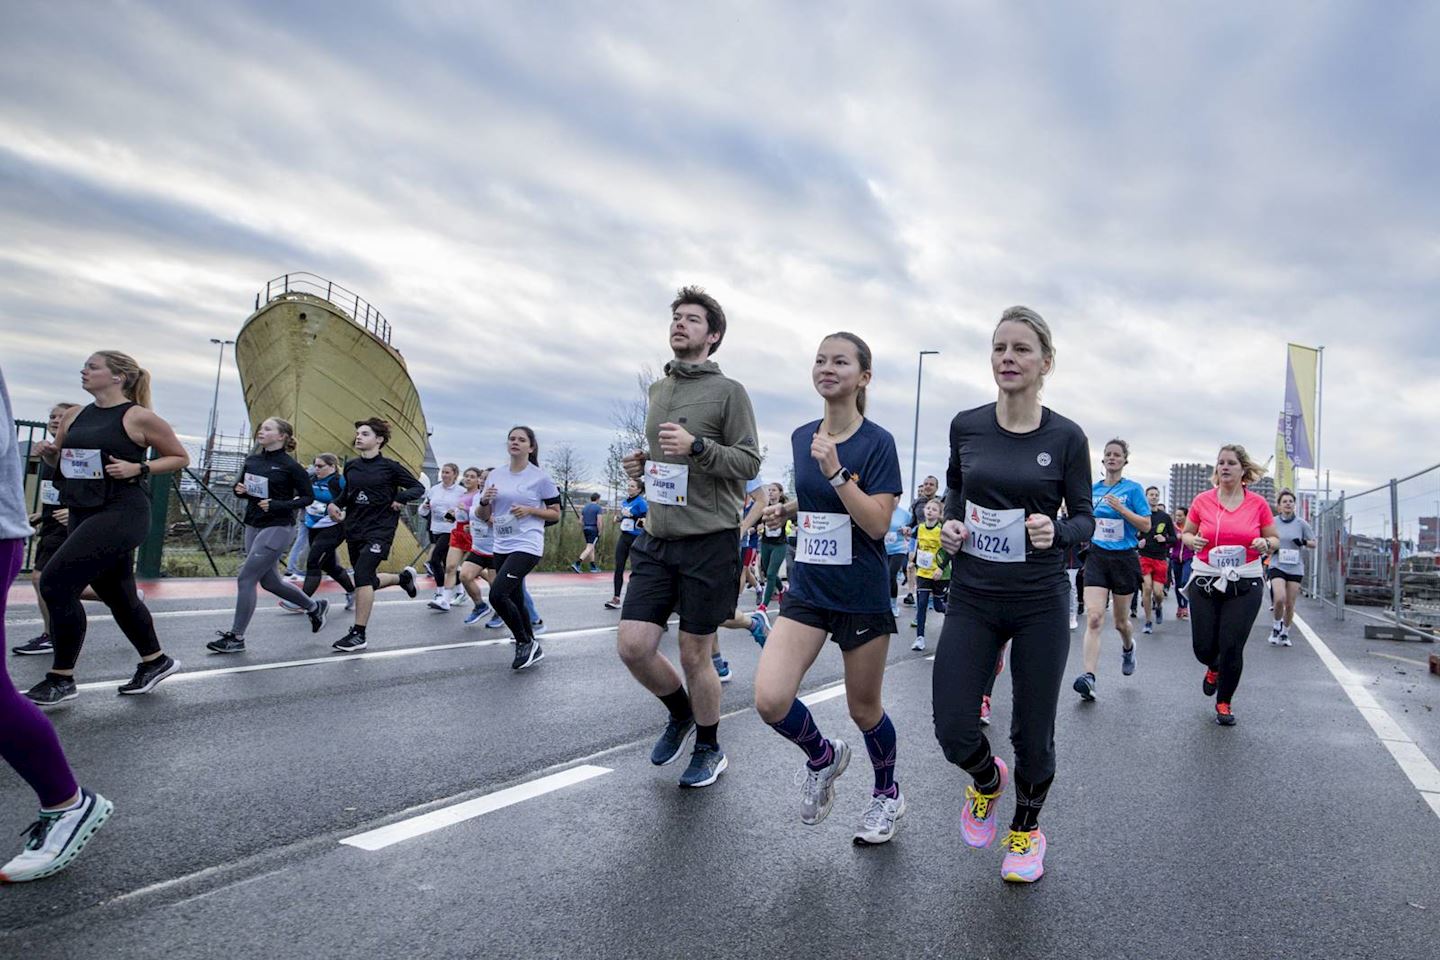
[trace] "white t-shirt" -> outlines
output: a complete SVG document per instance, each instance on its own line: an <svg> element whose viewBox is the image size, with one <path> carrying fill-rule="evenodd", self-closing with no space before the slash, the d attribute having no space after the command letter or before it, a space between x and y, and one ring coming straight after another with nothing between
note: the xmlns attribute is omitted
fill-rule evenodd
<svg viewBox="0 0 1440 960"><path fill-rule="evenodd" d="M513 506L522 505L534 508L542 508L546 499L559 498L560 492L546 471L532 464L528 464L519 474L512 473L508 466L495 469L487 479L487 485L496 486L497 494L491 505L491 522L494 532L494 550L495 554L524 553L536 556L544 556L544 521L534 515L517 518L510 512Z"/></svg>
<svg viewBox="0 0 1440 960"><path fill-rule="evenodd" d="M456 483L447 487L442 484L436 484L430 488L421 509L422 516L428 512L429 520L429 528L432 533L449 533L454 527L454 521L445 519L445 514L459 504L461 498L466 492L464 484Z"/></svg>

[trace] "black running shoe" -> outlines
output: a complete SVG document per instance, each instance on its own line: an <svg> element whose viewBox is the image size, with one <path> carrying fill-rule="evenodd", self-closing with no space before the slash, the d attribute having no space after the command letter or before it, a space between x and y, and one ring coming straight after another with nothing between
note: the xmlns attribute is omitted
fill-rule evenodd
<svg viewBox="0 0 1440 960"><path fill-rule="evenodd" d="M219 638L206 644L208 650L221 654L233 654L246 652L245 640L228 631L221 632L217 631Z"/></svg>
<svg viewBox="0 0 1440 960"><path fill-rule="evenodd" d="M26 642L12 648L12 654L17 655L47 655L53 653L53 644L47 632Z"/></svg>
<svg viewBox="0 0 1440 960"><path fill-rule="evenodd" d="M520 670L530 666L542 659L544 655L543 651L537 641L530 640L528 641L517 642L515 655L512 664L512 670Z"/></svg>
<svg viewBox="0 0 1440 960"><path fill-rule="evenodd" d="M74 678L46 672L44 679L25 692L25 696L40 707L49 707L79 697Z"/></svg>
<svg viewBox="0 0 1440 960"><path fill-rule="evenodd" d="M119 687L118 692L123 695L141 695L150 693L161 681L179 670L180 662L167 655L163 654L154 660L139 663L131 681Z"/></svg>
<svg viewBox="0 0 1440 960"><path fill-rule="evenodd" d="M416 579L416 572L413 567L406 566L398 576L398 581L399 585L406 593L409 597L413 599L417 596Z"/></svg>
<svg viewBox="0 0 1440 960"><path fill-rule="evenodd" d="M678 759L690 735L696 729L693 718L680 721L671 716L664 730L655 744L650 759L653 764L659 766L667 765Z"/></svg>
<svg viewBox="0 0 1440 960"><path fill-rule="evenodd" d="M347 634L332 644L332 649L343 652L351 652L363 650L367 647L367 638L353 627Z"/></svg>
<svg viewBox="0 0 1440 960"><path fill-rule="evenodd" d="M308 613L312 629L312 633L317 633L326 625L329 603L327 599L321 599L317 601L316 608Z"/></svg>

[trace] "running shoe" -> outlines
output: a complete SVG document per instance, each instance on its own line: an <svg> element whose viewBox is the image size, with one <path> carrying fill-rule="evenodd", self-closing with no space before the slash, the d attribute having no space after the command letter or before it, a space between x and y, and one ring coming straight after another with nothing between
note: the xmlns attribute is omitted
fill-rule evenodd
<svg viewBox="0 0 1440 960"><path fill-rule="evenodd" d="M532 633L537 636L545 634L547 630L543 619L537 619L532 621Z"/></svg>
<svg viewBox="0 0 1440 960"><path fill-rule="evenodd" d="M620 599L617 597L604 602L603 606L609 610L618 610L621 606Z"/></svg>
<svg viewBox="0 0 1440 960"><path fill-rule="evenodd" d="M997 756L994 760L999 774L999 784L993 792L983 793L972 784L965 788L961 817L962 836L966 844L978 848L988 847L994 841L997 831L998 801L1008 785L1009 777L1008 766Z"/></svg>
<svg viewBox="0 0 1440 960"><path fill-rule="evenodd" d="M244 639L229 631L216 631L218 638L207 643L206 647L213 652L223 654L233 654L245 652L246 648Z"/></svg>
<svg viewBox="0 0 1440 960"><path fill-rule="evenodd" d="M1281 626L1278 624L1272 624L1272 629L1267 641L1272 645L1279 645L1281 632Z"/></svg>
<svg viewBox="0 0 1440 960"><path fill-rule="evenodd" d="M1081 697L1082 701L1091 702L1095 700L1096 678L1089 672L1080 674L1073 682L1072 687Z"/></svg>
<svg viewBox="0 0 1440 960"><path fill-rule="evenodd" d="M12 648L12 653L19 656L53 654L53 644L48 633L44 633L24 643Z"/></svg>
<svg viewBox="0 0 1440 960"><path fill-rule="evenodd" d="M1122 675L1129 676L1135 672L1136 666L1136 649L1133 645L1128 649L1122 649Z"/></svg>
<svg viewBox="0 0 1440 960"><path fill-rule="evenodd" d="M754 588L754 591L757 605L760 603L763 596L763 592L762 587L758 586Z"/></svg>
<svg viewBox="0 0 1440 960"><path fill-rule="evenodd" d="M428 608L441 612L448 612L451 608L451 603L450 598L446 592L437 592L431 600L427 604Z"/></svg>
<svg viewBox="0 0 1440 960"><path fill-rule="evenodd" d="M178 671L181 663L168 655L162 653L159 657L147 662L142 661L137 667L132 680L118 688L118 693L125 695L141 695L148 694L163 680Z"/></svg>
<svg viewBox="0 0 1440 960"><path fill-rule="evenodd" d="M464 625L471 625L479 621L489 609L489 604L482 601L474 604L472 611L465 616Z"/></svg>
<svg viewBox="0 0 1440 960"><path fill-rule="evenodd" d="M677 760L690 735L695 729L694 719L676 720L672 716L652 749L650 760L652 764L659 766L667 765Z"/></svg>
<svg viewBox="0 0 1440 960"><path fill-rule="evenodd" d="M484 626L488 629L498 629L504 627L505 625L502 618L497 614L490 619Z"/></svg>
<svg viewBox="0 0 1440 960"><path fill-rule="evenodd" d="M870 803L852 840L855 845L876 845L887 842L893 837L898 826L898 820L906 811L906 801L897 786L896 796L892 798L883 794L873 794Z"/></svg>
<svg viewBox="0 0 1440 960"><path fill-rule="evenodd" d="M1236 724L1237 720L1232 711L1231 706L1228 702L1217 702L1215 720L1218 725L1225 726L1232 726Z"/></svg>
<svg viewBox="0 0 1440 960"><path fill-rule="evenodd" d="M345 594L345 605L344 609L347 611L353 611L355 607L355 593L352 591Z"/></svg>
<svg viewBox="0 0 1440 960"><path fill-rule="evenodd" d="M1202 691L1207 697L1215 695L1218 686L1219 672L1208 668L1204 675L1202 686Z"/></svg>
<svg viewBox="0 0 1440 960"><path fill-rule="evenodd" d="M750 613L750 625L749 630L756 643L763 648L768 637L771 627L767 614L760 612Z"/></svg>
<svg viewBox="0 0 1440 960"><path fill-rule="evenodd" d="M817 825L828 816L834 801L834 781L846 771L852 751L842 739L831 739L831 761L817 771L805 763L795 777L802 789L800 815L801 823L808 825Z"/></svg>
<svg viewBox="0 0 1440 960"><path fill-rule="evenodd" d="M899 605L897 600L892 599L890 606L892 616L899 616Z"/></svg>
<svg viewBox="0 0 1440 960"><path fill-rule="evenodd" d="M1159 625L1159 624L1163 623L1163 608L1157 608L1155 611L1155 624Z"/></svg>
<svg viewBox="0 0 1440 960"><path fill-rule="evenodd" d="M1069 618L1069 629L1073 630L1077 629L1078 625L1078 620L1076 615L1072 613Z"/></svg>
<svg viewBox="0 0 1440 960"><path fill-rule="evenodd" d="M37 684L25 692L25 696L38 706L49 707L78 697L78 691L73 678L47 672L44 678Z"/></svg>
<svg viewBox="0 0 1440 960"><path fill-rule="evenodd" d="M917 635L912 644L910 649L913 651L924 651L926 648L926 641L924 635Z"/></svg>
<svg viewBox="0 0 1440 960"><path fill-rule="evenodd" d="M412 599L416 597L418 592L416 585L416 572L414 568L407 566L402 570L398 576L398 584L405 593Z"/></svg>
<svg viewBox="0 0 1440 960"><path fill-rule="evenodd" d="M596 564L592 563L590 567L590 573L601 573L601 568Z"/></svg>
<svg viewBox="0 0 1440 960"><path fill-rule="evenodd" d="M304 608L298 605L282 599L277 601L277 605L283 610L288 613L299 613L304 612Z"/></svg>
<svg viewBox="0 0 1440 960"><path fill-rule="evenodd" d="M1154 630L1154 624L1150 621L1146 621L1143 626L1143 634L1153 634Z"/></svg>
<svg viewBox="0 0 1440 960"><path fill-rule="evenodd" d="M579 574L584 573L578 561L570 563L570 567L574 573Z"/></svg>
<svg viewBox="0 0 1440 960"><path fill-rule="evenodd" d="M718 746L696 743L690 762L680 779L679 784L682 788L700 788L713 784L728 767L728 759Z"/></svg>
<svg viewBox="0 0 1440 960"><path fill-rule="evenodd" d="M918 617L914 618L910 621L910 627L918 629Z"/></svg>
<svg viewBox="0 0 1440 960"><path fill-rule="evenodd" d="M1011 830L1003 842L1006 851L1001 868L1002 879L1009 882L1024 883L1033 883L1044 875L1044 857L1047 845L1045 835L1037 829L1030 832Z"/></svg>
<svg viewBox="0 0 1440 960"><path fill-rule="evenodd" d="M302 583L304 580L304 575L296 572L288 573L285 579L293 583Z"/></svg>
<svg viewBox="0 0 1440 960"><path fill-rule="evenodd" d="M914 606L916 602L915 595L912 593L907 593L903 599L903 604L907 606Z"/></svg>
<svg viewBox="0 0 1440 960"><path fill-rule="evenodd" d="M982 700L979 721L981 725L988 726L991 722L991 699L990 695L983 695Z"/></svg>
<svg viewBox="0 0 1440 960"><path fill-rule="evenodd" d="M350 631L332 644L332 649L342 652L352 652L366 649L368 645L367 638L353 627Z"/></svg>
<svg viewBox="0 0 1440 960"><path fill-rule="evenodd" d="M1279 642L1280 646L1288 647L1292 646L1291 638L1288 629L1283 629L1280 635Z"/></svg>
<svg viewBox="0 0 1440 960"><path fill-rule="evenodd" d="M756 608L756 612L767 613L767 605L763 603L759 603Z"/></svg>
<svg viewBox="0 0 1440 960"><path fill-rule="evenodd" d="M326 624L328 616L329 603L328 599L321 599L316 602L316 606L314 610L308 612L308 616L312 627L312 633L318 633Z"/></svg>
<svg viewBox="0 0 1440 960"><path fill-rule="evenodd" d="M521 642L517 642L515 655L512 661L512 670L521 670L533 665L544 658L544 652L540 645L534 639Z"/></svg>
<svg viewBox="0 0 1440 960"><path fill-rule="evenodd" d="M732 678L728 663L720 654L712 654L712 662L722 683L729 683Z"/></svg>
<svg viewBox="0 0 1440 960"><path fill-rule="evenodd" d="M21 853L0 868L0 883L16 883L39 879L55 874L75 860L92 837L113 813L113 803L100 795L82 787L80 801L71 809L49 812L41 811L37 820L26 831L27 838Z"/></svg>

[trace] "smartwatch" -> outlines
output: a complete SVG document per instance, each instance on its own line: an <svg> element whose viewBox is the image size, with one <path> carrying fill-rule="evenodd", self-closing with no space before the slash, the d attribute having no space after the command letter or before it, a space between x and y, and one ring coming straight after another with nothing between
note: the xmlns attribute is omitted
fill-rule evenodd
<svg viewBox="0 0 1440 960"><path fill-rule="evenodd" d="M854 475L846 468L842 467L836 474L829 478L829 482L833 487L837 488L841 487L852 480Z"/></svg>
<svg viewBox="0 0 1440 960"><path fill-rule="evenodd" d="M698 437L694 439L690 448L690 452L691 456L698 456L702 454L705 448L703 439Z"/></svg>
<svg viewBox="0 0 1440 960"><path fill-rule="evenodd" d="M148 463L142 462L140 465L140 473L138 474L138 478L142 479L150 477L151 470Z"/></svg>

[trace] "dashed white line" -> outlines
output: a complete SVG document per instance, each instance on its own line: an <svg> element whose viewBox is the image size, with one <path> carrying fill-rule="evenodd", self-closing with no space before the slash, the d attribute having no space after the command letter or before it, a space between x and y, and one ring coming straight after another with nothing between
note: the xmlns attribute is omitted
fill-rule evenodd
<svg viewBox="0 0 1440 960"><path fill-rule="evenodd" d="M512 787L342 839L342 844L373 852L504 808L558 790L584 782L612 771L608 768L592 765L582 765Z"/></svg>
<svg viewBox="0 0 1440 960"><path fill-rule="evenodd" d="M1321 660L1404 773L1436 815L1440 818L1440 771L1377 701L1364 682L1345 666L1302 617L1296 616L1294 621Z"/></svg>
<svg viewBox="0 0 1440 960"><path fill-rule="evenodd" d="M842 696L845 692L844 681L822 688L799 698L804 705L810 706Z"/></svg>

